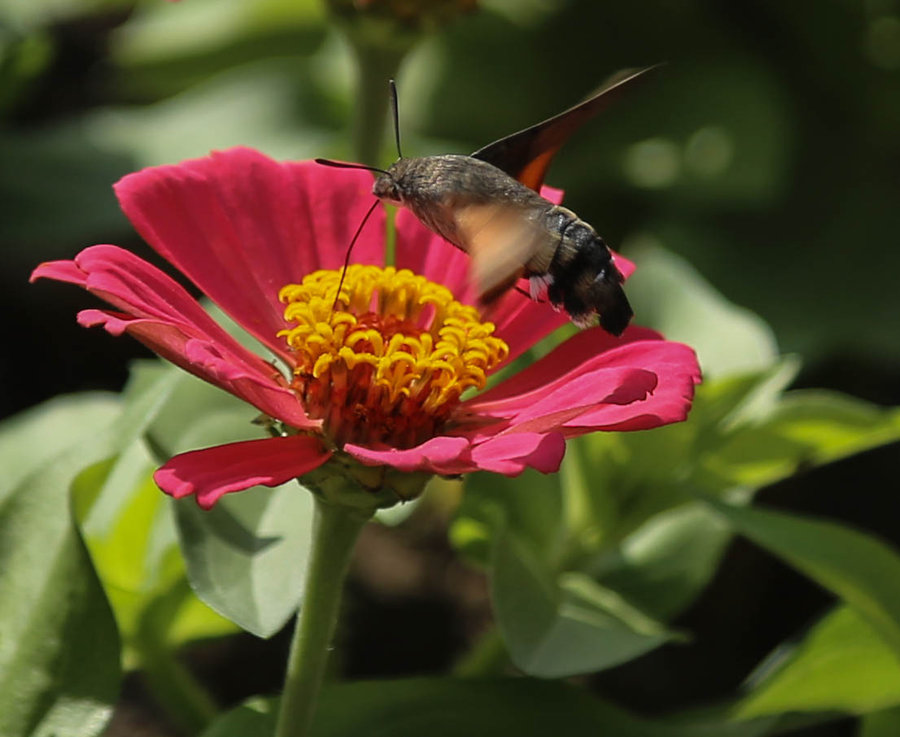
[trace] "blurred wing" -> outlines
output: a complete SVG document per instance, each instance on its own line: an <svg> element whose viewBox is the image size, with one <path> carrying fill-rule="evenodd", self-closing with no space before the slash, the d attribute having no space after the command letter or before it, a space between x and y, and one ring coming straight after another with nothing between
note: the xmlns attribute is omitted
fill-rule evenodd
<svg viewBox="0 0 900 737"><path fill-rule="evenodd" d="M488 303L499 297L523 275L525 267L540 250L549 245L549 237L545 230L532 221L522 209L503 204L466 205L456 213L458 231L471 258L470 272L481 302Z"/></svg>
<svg viewBox="0 0 900 737"><path fill-rule="evenodd" d="M549 119L487 145L471 155L476 158L490 163L535 191L539 191L552 158L573 133L582 125L619 98L622 92L637 79L657 68L658 65L629 73L603 88L600 92L581 103Z"/></svg>

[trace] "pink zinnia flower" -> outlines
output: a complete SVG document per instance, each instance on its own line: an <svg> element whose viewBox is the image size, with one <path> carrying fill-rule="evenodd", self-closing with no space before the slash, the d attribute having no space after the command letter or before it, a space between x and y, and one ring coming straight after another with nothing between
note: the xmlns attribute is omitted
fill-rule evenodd
<svg viewBox="0 0 900 737"><path fill-rule="evenodd" d="M110 244L85 248L74 260L43 263L31 275L78 284L112 305L114 309L86 309L77 316L83 327L100 325L113 335L129 333L161 356L242 399L273 419L276 436L178 454L154 474L158 486L176 498L194 494L201 507L210 508L223 494L259 484L274 486L307 474L333 458L335 469L357 468L383 480L389 472L454 475L482 469L513 476L530 467L549 473L559 469L566 438L597 430L642 430L686 419L700 372L692 349L635 326L616 339L598 328L581 332L532 365L486 391L462 398L467 389L482 390L487 377L566 321L566 317L513 291L478 315L467 279L468 257L427 230L403 210L396 222L396 268L383 268L385 217L380 207L357 242L336 310L332 305L347 245L370 203L372 179L367 171L329 169L310 163L278 163L253 150L238 148L174 166L153 167L125 177L115 187L122 209L146 241L274 354L285 370L240 346L174 279L129 252ZM634 268L620 256L617 263L627 276Z"/></svg>

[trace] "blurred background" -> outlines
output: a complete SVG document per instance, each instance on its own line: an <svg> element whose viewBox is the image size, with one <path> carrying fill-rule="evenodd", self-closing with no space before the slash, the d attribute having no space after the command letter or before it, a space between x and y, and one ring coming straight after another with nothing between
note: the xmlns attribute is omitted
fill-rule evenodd
<svg viewBox="0 0 900 737"><path fill-rule="evenodd" d="M358 1L376 32L397 33L399 54L410 48L397 73L404 155L469 151L573 105L618 69L667 62L654 81L573 138L551 168L548 183L566 189L566 202L624 254L658 244L686 259L730 300L759 314L772 326L782 352L798 354L804 363L797 385L833 388L881 404L900 404L900 2L896 0L695 0L631 3L590 0L489 0L427 3L424 18L414 2ZM379 107L360 93L352 47L321 0L202 0L125 2L110 0L0 0L0 296L5 348L0 357L0 415L7 416L64 391L122 387L130 358L146 355L137 343L76 327L75 312L93 302L79 290L26 282L32 267L44 260L68 257L94 243L116 243L152 258L117 208L110 185L127 172L246 144L278 158L357 157L360 126L379 127L364 114ZM597 686L626 705L651 714L728 695L768 650L822 613L828 597L796 574L738 541L708 593L677 624L696 634L690 645L670 646L602 675ZM428 581L434 565L445 586L391 587L390 571L358 569L351 605L346 673L354 677L434 672L451 661L484 602L483 583L455 563L439 528L363 541L406 565L420 565L416 580ZM834 516L897 539L896 444L793 479L763 493L764 502ZM259 643L246 636L236 657L263 658L256 690L278 688L281 640ZM383 621L402 628L404 640L379 653L376 632ZM850 720L816 728L809 735L852 734ZM395 157L390 135L367 164L386 164ZM334 0L332 10L350 24L354 3ZM198 667L216 669L222 655L201 652ZM240 699L231 689L226 676L217 687L224 698Z"/></svg>

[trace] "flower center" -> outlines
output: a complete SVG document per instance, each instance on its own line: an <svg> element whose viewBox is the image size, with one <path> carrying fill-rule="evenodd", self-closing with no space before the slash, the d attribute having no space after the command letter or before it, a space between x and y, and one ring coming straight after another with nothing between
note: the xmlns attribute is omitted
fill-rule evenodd
<svg viewBox="0 0 900 737"><path fill-rule="evenodd" d="M369 444L383 442L399 448L411 447L434 435L445 424L466 388L483 389L488 374L508 356L508 345L493 334L495 325L482 321L476 308L458 303L447 288L405 270L351 264L347 269L336 305L333 301L341 279L341 270L320 270L306 276L300 284L290 284L280 289L279 298L285 304L284 319L296 326L280 331L297 358L292 385L310 416L324 421L324 431L339 447L348 442Z"/></svg>

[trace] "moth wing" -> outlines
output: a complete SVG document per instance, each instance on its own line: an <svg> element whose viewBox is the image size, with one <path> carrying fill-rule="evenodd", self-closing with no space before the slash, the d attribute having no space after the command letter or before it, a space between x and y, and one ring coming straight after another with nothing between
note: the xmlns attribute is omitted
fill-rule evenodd
<svg viewBox="0 0 900 737"><path fill-rule="evenodd" d="M553 157L572 134L586 122L615 102L634 81L655 69L659 65L620 75L594 95L583 102L549 119L498 140L470 154L475 158L488 162L535 191L539 191Z"/></svg>
<svg viewBox="0 0 900 737"><path fill-rule="evenodd" d="M490 303L514 285L523 274L525 267L540 250L548 245L548 233L528 217L527 211L510 205L493 203L467 205L456 214L457 224L471 259L470 272L481 303Z"/></svg>

